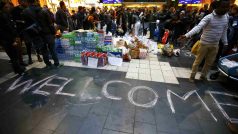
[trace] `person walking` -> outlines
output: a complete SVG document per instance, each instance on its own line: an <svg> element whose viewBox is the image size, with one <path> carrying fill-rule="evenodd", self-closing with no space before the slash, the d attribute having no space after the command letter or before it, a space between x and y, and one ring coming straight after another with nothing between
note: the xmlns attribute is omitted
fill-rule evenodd
<svg viewBox="0 0 238 134"><path fill-rule="evenodd" d="M200 80L206 80L206 76L216 57L219 47L218 45L219 43L220 38L226 47L228 45L227 36L227 32L229 17L227 13L229 10L229 1L223 1L223 0L217 2L217 8L210 14L204 17L200 22L200 23L187 33L179 38L179 40L183 40L187 38L189 38L198 33L203 29L202 34L200 40L200 47L199 47L197 55L192 67L192 72L189 79L190 82L194 82L196 73L197 73L199 65L205 57L205 63L201 72L201 75Z"/></svg>

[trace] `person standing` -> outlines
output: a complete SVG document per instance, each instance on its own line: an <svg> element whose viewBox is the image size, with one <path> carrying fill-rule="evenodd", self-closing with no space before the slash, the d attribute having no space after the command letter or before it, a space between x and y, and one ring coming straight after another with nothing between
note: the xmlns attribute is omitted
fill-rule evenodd
<svg viewBox="0 0 238 134"><path fill-rule="evenodd" d="M218 46L220 38L225 46L229 45L228 44L227 37L227 32L229 17L227 13L229 10L229 2L227 1L218 1L217 4L217 8L210 14L204 17L200 22L200 23L187 33L179 38L179 40L183 40L192 36L197 33L199 33L203 28L202 34L200 40L200 47L199 47L197 55L192 67L192 72L189 79L190 82L194 82L195 76L198 70L199 65L205 57L205 63L202 70L200 80L206 80L206 76L215 59L218 52L219 46Z"/></svg>
<svg viewBox="0 0 238 134"><path fill-rule="evenodd" d="M60 9L59 7L56 13L56 22L57 26L61 32L62 33L65 31L67 31L69 27L68 24L67 15L66 11L67 12L66 6L64 2L62 1L60 1L59 6L60 4Z"/></svg>
<svg viewBox="0 0 238 134"><path fill-rule="evenodd" d="M57 68L58 67L60 66L59 61L57 55L55 51L55 37L56 31L54 25L54 20L52 20L51 16L48 10L49 9L42 9L39 15L39 23L41 24L42 30L41 32L43 40L44 45L42 46L41 51L43 56L44 62L47 65L45 66L51 67L52 65L52 64L49 60L49 54L50 54L54 62L54 64Z"/></svg>
<svg viewBox="0 0 238 134"><path fill-rule="evenodd" d="M12 67L15 73L22 74L24 73L25 69L25 67L21 65L20 66L18 51L16 47L15 47L17 44L19 40L18 38L17 40L17 35L16 26L13 21L10 14L12 6L11 3L7 2L0 2L0 44L4 49L9 57L12 63Z"/></svg>
<svg viewBox="0 0 238 134"><path fill-rule="evenodd" d="M20 59L20 63L23 64L24 64L23 60L22 51L22 42L24 41L26 47L28 58L28 64L32 64L33 63L31 55L32 53L32 42L28 41L30 40L24 39L24 35L23 35L25 27L25 22L23 18L23 13L24 9L26 9L28 5L27 6L27 1L25 0L19 0L19 5L13 8L12 15L14 21L15 21L17 29L18 36L20 39L20 43L19 41L18 47ZM41 62L43 61L40 55L40 51L41 50L37 49L36 50L37 57L39 62Z"/></svg>

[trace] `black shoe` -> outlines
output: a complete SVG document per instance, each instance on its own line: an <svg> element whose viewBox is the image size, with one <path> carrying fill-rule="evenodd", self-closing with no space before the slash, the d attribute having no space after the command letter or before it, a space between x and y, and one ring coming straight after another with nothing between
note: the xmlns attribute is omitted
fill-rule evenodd
<svg viewBox="0 0 238 134"><path fill-rule="evenodd" d="M30 60L28 61L28 65L30 65L34 63L32 62L34 61Z"/></svg>
<svg viewBox="0 0 238 134"><path fill-rule="evenodd" d="M39 62L43 62L43 59L39 56L41 55L37 55L38 60Z"/></svg>
<svg viewBox="0 0 238 134"><path fill-rule="evenodd" d="M27 66L27 64L23 62L21 62L20 65L25 66Z"/></svg>
<svg viewBox="0 0 238 134"><path fill-rule="evenodd" d="M56 68L59 68L65 65L63 64L58 64L60 63L56 64L55 65Z"/></svg>

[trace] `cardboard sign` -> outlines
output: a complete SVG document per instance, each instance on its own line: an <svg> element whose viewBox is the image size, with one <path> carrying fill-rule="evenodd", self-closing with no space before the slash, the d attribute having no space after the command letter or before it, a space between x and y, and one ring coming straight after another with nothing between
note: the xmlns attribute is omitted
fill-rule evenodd
<svg viewBox="0 0 238 134"><path fill-rule="evenodd" d="M98 59L96 58L94 58L88 57L88 66L90 67L97 68L98 63Z"/></svg>
<svg viewBox="0 0 238 134"><path fill-rule="evenodd" d="M122 58L112 57L108 57L108 61L110 65L118 66L122 66L123 59Z"/></svg>

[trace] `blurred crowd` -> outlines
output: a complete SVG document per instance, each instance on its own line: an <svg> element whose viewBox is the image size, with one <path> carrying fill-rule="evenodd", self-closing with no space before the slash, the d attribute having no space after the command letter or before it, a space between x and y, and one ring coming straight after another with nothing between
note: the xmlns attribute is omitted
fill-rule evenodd
<svg viewBox="0 0 238 134"><path fill-rule="evenodd" d="M89 9L81 6L79 6L77 11L67 9L65 4L63 1L59 2L59 6L55 14L46 6L40 7L38 0L19 0L19 6L14 7L12 3L0 2L0 43L10 58L13 68L16 73L22 74L25 70L25 66L33 63L31 55L33 50L36 54L39 62L44 61L47 67L53 66L49 59L49 53L54 61L54 64L57 68L60 64L54 49L56 31L64 32L68 32L79 29L105 30L107 34L110 33L114 36L123 36L126 34L132 34L136 36L145 36L158 42L161 42L163 36L165 31L169 31L170 33L167 42L173 43L174 45L179 47L182 43L177 39L186 33L199 23L204 17L213 12L213 10L218 7L215 1L210 4L206 4L200 9L196 7L192 8L188 8L185 4L180 7L176 7L164 4L160 7L148 8L138 8L134 9L122 7L117 7L109 10L107 7L101 8L97 8L93 7ZM238 7L234 4L230 4L229 19L229 42L230 48L237 44L238 34L237 30L238 28L237 21L238 23ZM26 46L28 58L28 64L24 63L22 56L22 45ZM201 32L193 36L194 41L200 39ZM43 60L41 57L42 54Z"/></svg>

